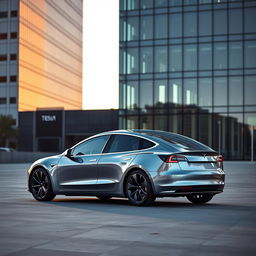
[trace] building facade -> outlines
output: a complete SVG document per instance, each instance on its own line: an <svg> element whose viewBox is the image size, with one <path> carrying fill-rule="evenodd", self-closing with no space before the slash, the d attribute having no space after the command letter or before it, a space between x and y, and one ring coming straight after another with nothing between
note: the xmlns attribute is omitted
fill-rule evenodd
<svg viewBox="0 0 256 256"><path fill-rule="evenodd" d="M212 147L223 154L226 159L250 159L256 148L256 13L256 1L217 0L120 0L120 102L119 125L122 128L158 129L180 133L198 140Z"/></svg>
<svg viewBox="0 0 256 256"><path fill-rule="evenodd" d="M27 111L19 112L19 136L18 151L27 151L34 152L38 151L43 152L62 152L66 149L81 141L81 140L98 133L118 129L118 110L44 110L37 111Z"/></svg>
<svg viewBox="0 0 256 256"><path fill-rule="evenodd" d="M0 0L0 114L11 114L16 120L18 116L18 111L32 111L38 108L61 109L82 109L82 0L59 1L49 0Z"/></svg>

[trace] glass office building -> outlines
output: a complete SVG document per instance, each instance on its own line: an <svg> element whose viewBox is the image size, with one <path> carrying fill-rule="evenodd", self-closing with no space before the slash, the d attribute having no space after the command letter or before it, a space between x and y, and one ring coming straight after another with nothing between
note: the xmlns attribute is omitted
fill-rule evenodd
<svg viewBox="0 0 256 256"><path fill-rule="evenodd" d="M119 124L120 128L157 129L180 133L198 140L212 147L223 154L226 159L250 159L256 148L256 28L256 1L215 0L120 0L120 103Z"/></svg>

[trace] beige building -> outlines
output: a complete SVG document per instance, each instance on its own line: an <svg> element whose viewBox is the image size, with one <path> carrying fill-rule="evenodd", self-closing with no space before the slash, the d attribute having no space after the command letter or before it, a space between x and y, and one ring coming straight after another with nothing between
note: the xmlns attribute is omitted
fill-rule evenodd
<svg viewBox="0 0 256 256"><path fill-rule="evenodd" d="M83 3L82 0L39 0L35 1L31 0L0 0L0 114L12 114L17 120L17 112L35 110L39 108L62 108L68 110L82 109L82 7Z"/></svg>

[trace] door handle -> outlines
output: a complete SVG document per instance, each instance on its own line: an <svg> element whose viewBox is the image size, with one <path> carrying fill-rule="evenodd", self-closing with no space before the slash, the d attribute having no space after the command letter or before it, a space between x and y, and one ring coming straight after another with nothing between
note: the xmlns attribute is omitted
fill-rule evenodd
<svg viewBox="0 0 256 256"><path fill-rule="evenodd" d="M91 159L88 161L92 162L96 162L98 160L96 159Z"/></svg>

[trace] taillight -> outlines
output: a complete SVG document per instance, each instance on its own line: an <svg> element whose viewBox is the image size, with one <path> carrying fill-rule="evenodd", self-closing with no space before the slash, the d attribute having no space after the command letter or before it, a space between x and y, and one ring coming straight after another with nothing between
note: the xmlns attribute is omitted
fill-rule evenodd
<svg viewBox="0 0 256 256"><path fill-rule="evenodd" d="M177 163L181 161L187 161L186 157L185 157L181 155L172 155L168 157L166 162L169 163Z"/></svg>
<svg viewBox="0 0 256 256"><path fill-rule="evenodd" d="M221 164L224 160L222 155L218 155L217 158L217 162L221 162Z"/></svg>

